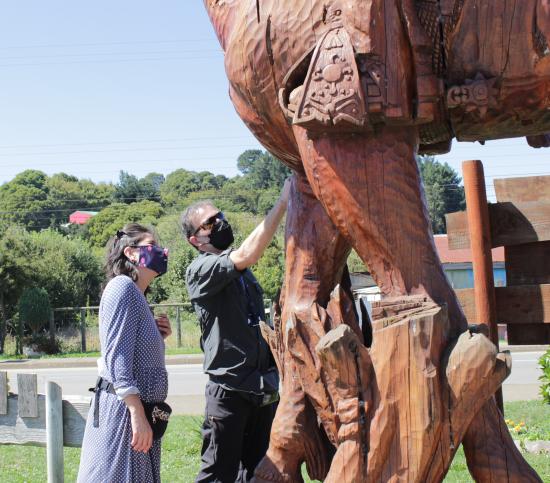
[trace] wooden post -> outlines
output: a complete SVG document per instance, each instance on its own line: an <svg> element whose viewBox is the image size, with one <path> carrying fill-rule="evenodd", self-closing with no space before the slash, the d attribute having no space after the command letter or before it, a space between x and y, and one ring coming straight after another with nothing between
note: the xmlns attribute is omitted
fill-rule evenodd
<svg viewBox="0 0 550 483"><path fill-rule="evenodd" d="M55 326L54 311L52 308L50 315L49 327L50 339L52 343L55 341Z"/></svg>
<svg viewBox="0 0 550 483"><path fill-rule="evenodd" d="M21 418L35 418L39 417L37 383L37 374L17 374L18 394L18 413Z"/></svg>
<svg viewBox="0 0 550 483"><path fill-rule="evenodd" d="M499 348L493 268L491 249L492 245L491 240L489 213L486 194L483 164L478 160L471 160L462 163L466 199L468 223L473 264L476 317L477 322L488 326L490 338L497 348ZM502 390L500 388L495 395L499 409L503 412Z"/></svg>
<svg viewBox="0 0 550 483"><path fill-rule="evenodd" d="M5 414L6 416L7 412L8 389L7 378L7 371L0 371L0 416Z"/></svg>
<svg viewBox="0 0 550 483"><path fill-rule="evenodd" d="M86 351L86 310L83 308L81 308L80 315L80 321L81 343L81 350L84 354Z"/></svg>
<svg viewBox="0 0 550 483"><path fill-rule="evenodd" d="M179 349L182 345L182 341L181 322L181 307L177 305L176 310L176 317L177 337L177 346Z"/></svg>
<svg viewBox="0 0 550 483"><path fill-rule="evenodd" d="M48 483L63 483L64 479L63 440L63 425L62 394L61 387L53 381L47 381L46 386L46 421L47 443L47 478Z"/></svg>

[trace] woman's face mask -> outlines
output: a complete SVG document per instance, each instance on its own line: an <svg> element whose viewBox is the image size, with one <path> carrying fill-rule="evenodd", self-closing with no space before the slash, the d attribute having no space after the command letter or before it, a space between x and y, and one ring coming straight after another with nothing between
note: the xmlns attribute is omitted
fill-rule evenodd
<svg viewBox="0 0 550 483"><path fill-rule="evenodd" d="M168 249L154 245L148 245L144 246L137 246L140 252L138 261L135 265L147 268L154 271L160 276L166 273L168 261Z"/></svg>

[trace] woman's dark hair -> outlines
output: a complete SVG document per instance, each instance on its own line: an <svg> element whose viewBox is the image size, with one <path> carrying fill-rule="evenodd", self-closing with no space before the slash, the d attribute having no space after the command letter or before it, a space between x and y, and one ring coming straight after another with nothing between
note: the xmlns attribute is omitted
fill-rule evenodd
<svg viewBox="0 0 550 483"><path fill-rule="evenodd" d="M148 237L152 237L157 245L157 238L155 232L151 229L136 223L131 223L126 225L111 238L107 245L107 257L105 265L106 276L108 281L119 275L126 275L136 282L138 278L138 272L136 267L125 255L123 250L127 247L132 247L137 245Z"/></svg>

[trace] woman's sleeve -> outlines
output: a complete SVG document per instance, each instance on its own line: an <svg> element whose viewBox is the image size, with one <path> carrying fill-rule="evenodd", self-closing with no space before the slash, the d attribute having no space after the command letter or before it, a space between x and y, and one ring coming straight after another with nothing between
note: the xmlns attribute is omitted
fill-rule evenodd
<svg viewBox="0 0 550 483"><path fill-rule="evenodd" d="M140 305L136 288L132 281L127 281L123 286L113 292L104 304L105 308L101 323L105 325L106 332L104 353L106 369L118 397L122 399L129 395L139 393L133 369L134 365L135 349L137 332L140 321L139 309Z"/></svg>

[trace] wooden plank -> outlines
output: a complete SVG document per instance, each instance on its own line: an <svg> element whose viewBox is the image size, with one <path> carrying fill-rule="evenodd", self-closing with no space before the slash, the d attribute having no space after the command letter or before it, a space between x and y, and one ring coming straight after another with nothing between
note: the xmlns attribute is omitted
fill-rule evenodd
<svg viewBox="0 0 550 483"><path fill-rule="evenodd" d="M38 407L37 398L38 394L37 389L37 374L17 374L18 389L19 403L18 401L19 414L21 417L32 418L38 417Z"/></svg>
<svg viewBox="0 0 550 483"><path fill-rule="evenodd" d="M489 212L492 247L509 246L550 240L550 202L506 203L489 204ZM469 231L466 211L446 214L448 241L450 249L464 249L470 247Z"/></svg>
<svg viewBox="0 0 550 483"><path fill-rule="evenodd" d="M545 242L535 243L505 247L506 272L507 286L537 284L550 284L550 240Z"/></svg>
<svg viewBox="0 0 550 483"><path fill-rule="evenodd" d="M536 176L534 177L523 177L499 179L494 179L494 185L496 193L497 202L506 202L508 201L516 203L523 202L546 201L550 201L550 176Z"/></svg>
<svg viewBox="0 0 550 483"><path fill-rule="evenodd" d="M18 395L11 393L8 397L8 414L0 416L0 444L30 445L45 446L46 442L45 411L44 395L38 395L38 418L21 418L19 412Z"/></svg>
<svg viewBox="0 0 550 483"><path fill-rule="evenodd" d="M63 483L64 479L63 450L63 418L62 391L60 386L52 381L47 381L46 386L46 421L47 443L47 479L48 483Z"/></svg>
<svg viewBox="0 0 550 483"><path fill-rule="evenodd" d="M4 415L7 414L7 402L8 392L7 371L0 371L0 415Z"/></svg>
<svg viewBox="0 0 550 483"><path fill-rule="evenodd" d="M73 447L81 447L88 414L90 407L90 403L91 397L75 396L65 396L63 403L63 428L64 446Z"/></svg>
<svg viewBox="0 0 550 483"><path fill-rule="evenodd" d="M45 396L38 394L38 418L22 419L18 413L18 395L10 394L8 398L8 413L0 416L0 444L46 446ZM63 428L64 446L81 447L82 443L86 420L90 404L90 399L78 396L67 396L63 401Z"/></svg>
<svg viewBox="0 0 550 483"><path fill-rule="evenodd" d="M497 322L502 323L518 325L533 324L550 324L550 284L545 284L541 285L529 285L505 287L495 287L497 312ZM463 289L456 290L457 296L469 323L477 323L475 312L475 304L474 289Z"/></svg>
<svg viewBox="0 0 550 483"><path fill-rule="evenodd" d="M507 327L507 331L508 343L511 345L527 345L550 344L550 324L527 324L517 325L509 324Z"/></svg>

